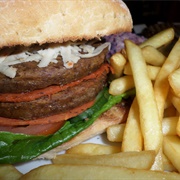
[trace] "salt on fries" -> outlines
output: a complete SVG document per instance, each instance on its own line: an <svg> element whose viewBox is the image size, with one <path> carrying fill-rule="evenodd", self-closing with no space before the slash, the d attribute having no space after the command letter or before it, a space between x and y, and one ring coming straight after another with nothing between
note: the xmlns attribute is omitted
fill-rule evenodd
<svg viewBox="0 0 180 180"><path fill-rule="evenodd" d="M128 40L125 41L125 49L111 57L111 63L114 69L116 79L112 81L109 92L113 94L119 94L131 88L135 87L136 91L136 95L130 109L127 120L124 124L115 125L107 128L107 138L112 143L116 142L115 145L88 144L80 144L66 151L66 154L57 156L53 161L53 165L46 165L35 169L23 176L22 179L41 178L60 178L71 179L75 177L78 179L115 179L113 178L122 179L180 179L180 115L179 117L180 109L180 77L179 73L180 63L180 40L175 44L168 56L165 56L157 49L170 43L174 36L174 30L171 27L157 34L138 46ZM170 171L168 173L164 171ZM119 142L118 147L117 142Z"/></svg>

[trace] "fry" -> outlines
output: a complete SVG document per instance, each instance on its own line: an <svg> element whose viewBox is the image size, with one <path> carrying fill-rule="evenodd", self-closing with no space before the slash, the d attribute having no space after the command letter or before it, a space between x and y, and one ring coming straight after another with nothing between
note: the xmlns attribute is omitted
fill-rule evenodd
<svg viewBox="0 0 180 180"><path fill-rule="evenodd" d="M180 138L180 116L177 123L176 132L177 134Z"/></svg>
<svg viewBox="0 0 180 180"><path fill-rule="evenodd" d="M136 95L139 107L140 115L140 120L141 128L144 140L144 146L145 150L155 150L157 153L162 145L162 129L158 111L156 104L152 83L148 75L146 64L141 52L141 49L136 45L130 41L125 39L125 43L128 57L131 67L133 74L134 81L136 90Z"/></svg>
<svg viewBox="0 0 180 180"><path fill-rule="evenodd" d="M180 98L176 96L171 93L170 95L171 97L171 101L175 108L177 109L178 113L180 113Z"/></svg>
<svg viewBox="0 0 180 180"><path fill-rule="evenodd" d="M170 160L163 154L163 161L164 171L171 172L177 172L177 170L172 164Z"/></svg>
<svg viewBox="0 0 180 180"><path fill-rule="evenodd" d="M160 70L160 67L155 66L147 65L147 68L148 74L150 78L150 79L154 81L156 78Z"/></svg>
<svg viewBox="0 0 180 180"><path fill-rule="evenodd" d="M179 173L180 171L180 162L179 164L180 160L179 162L180 158L180 138L177 136L165 136L164 139L163 147L164 153L172 163L177 170L178 170Z"/></svg>
<svg viewBox="0 0 180 180"><path fill-rule="evenodd" d="M139 152L123 152L114 154L104 155L95 155L91 156L87 155L67 154L60 155L58 156L54 159L51 161L55 164L68 164L85 165L89 164L94 165L101 165L125 167L129 168L142 169L150 169L154 161L155 157L155 152L153 151L143 151Z"/></svg>
<svg viewBox="0 0 180 180"><path fill-rule="evenodd" d="M162 67L155 81L154 86L154 90L157 104L159 112L160 119L162 120L163 115L164 111L165 103L168 93L169 89L169 85L168 78L169 74L173 72L176 68L177 69L180 63L180 39L179 39L171 51L165 62Z"/></svg>
<svg viewBox="0 0 180 180"><path fill-rule="evenodd" d="M0 165L0 179L2 180L6 180L10 179L9 180L11 179L15 180L19 180L19 179L22 175L13 165L7 164L3 164L5 165Z"/></svg>
<svg viewBox="0 0 180 180"><path fill-rule="evenodd" d="M139 45L142 48L149 45L155 47L153 48L158 48L162 46L167 44L173 40L174 38L175 33L173 28L169 28L167 29L162 31L156 34L148 39L144 42Z"/></svg>
<svg viewBox="0 0 180 180"><path fill-rule="evenodd" d="M131 76L125 76L121 77L112 81L109 88L109 93L113 95L119 95L133 88L134 88L134 84L133 77Z"/></svg>
<svg viewBox="0 0 180 180"><path fill-rule="evenodd" d="M126 124L123 137L122 145L121 149L123 152L128 151L142 151L143 147L143 140L141 132L140 124L139 119L139 110L136 98L135 98L132 105L131 106L126 123Z"/></svg>
<svg viewBox="0 0 180 180"><path fill-rule="evenodd" d="M126 63L126 59L124 57L121 53L115 53L110 59L110 63L114 71L114 74L113 74L115 78L117 78L121 76L123 72L124 67Z"/></svg>
<svg viewBox="0 0 180 180"><path fill-rule="evenodd" d="M106 132L107 134L107 139L111 142L122 142L124 132L125 124L126 123L122 123L122 124L113 125L107 128Z"/></svg>
<svg viewBox="0 0 180 180"><path fill-rule="evenodd" d="M121 150L120 146L113 146L107 145L95 144L91 143L88 143L84 144L80 144L71 148L66 151L67 154L80 154L93 155L108 154L117 153L121 151Z"/></svg>
<svg viewBox="0 0 180 180"><path fill-rule="evenodd" d="M47 179L51 179L52 177L55 179L73 179L75 178L80 180L93 179L103 180L116 179L133 179L131 178L138 180L144 178L147 180L158 179L162 179L167 180L169 179L174 180L178 180L180 179L180 175L177 173L171 173L154 171L146 170L131 169L119 167L109 166L89 165L60 165L55 164L51 165L48 165L42 166L33 170L26 174L21 178L21 180L25 179L27 180L38 179L42 179L46 178Z"/></svg>
<svg viewBox="0 0 180 180"><path fill-rule="evenodd" d="M171 73L168 77L169 83L172 89L176 96L180 97L180 68Z"/></svg>
<svg viewBox="0 0 180 180"><path fill-rule="evenodd" d="M155 80L157 76L158 72L159 74L160 68L160 67L149 65L147 65L147 68L148 74L151 80ZM124 74L128 75L132 75L132 71L129 63L127 63L124 68Z"/></svg>
<svg viewBox="0 0 180 180"><path fill-rule="evenodd" d="M166 58L162 53L155 48L151 46L146 46L142 48L142 51L144 58L146 62L146 63L156 66L162 66Z"/></svg>
<svg viewBox="0 0 180 180"><path fill-rule="evenodd" d="M176 135L176 130L177 124L179 117L175 116L176 117L169 117L163 118L162 125L163 135Z"/></svg>

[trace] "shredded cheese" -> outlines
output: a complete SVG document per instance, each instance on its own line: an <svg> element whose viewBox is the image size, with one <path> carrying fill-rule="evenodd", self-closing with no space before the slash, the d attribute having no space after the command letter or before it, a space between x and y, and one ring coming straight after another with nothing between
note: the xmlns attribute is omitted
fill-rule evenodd
<svg viewBox="0 0 180 180"><path fill-rule="evenodd" d="M74 63L77 63L79 59L84 58L88 58L96 56L101 53L104 49L108 47L110 48L110 44L111 43L107 42L95 48L95 47L89 44L67 44L63 46L52 45L47 48L39 50L33 52L26 50L22 52L14 54L10 54L5 56L1 56L0 59L0 73L1 73L11 78L13 78L16 76L17 68L12 67L13 65L18 64L25 62L28 62L35 61L39 64L36 65L41 68L43 67L47 67L50 63L57 63L57 59L56 58L60 55L62 58L64 65L67 69L73 67Z"/></svg>

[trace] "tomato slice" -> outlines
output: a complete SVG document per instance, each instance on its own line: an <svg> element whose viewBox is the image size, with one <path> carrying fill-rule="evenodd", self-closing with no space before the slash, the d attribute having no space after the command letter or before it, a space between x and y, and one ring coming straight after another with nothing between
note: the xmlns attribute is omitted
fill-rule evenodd
<svg viewBox="0 0 180 180"><path fill-rule="evenodd" d="M61 121L61 122L49 124L30 125L28 126L0 126L0 131L6 131L14 133L21 133L31 135L49 135L54 133L62 127L65 121Z"/></svg>

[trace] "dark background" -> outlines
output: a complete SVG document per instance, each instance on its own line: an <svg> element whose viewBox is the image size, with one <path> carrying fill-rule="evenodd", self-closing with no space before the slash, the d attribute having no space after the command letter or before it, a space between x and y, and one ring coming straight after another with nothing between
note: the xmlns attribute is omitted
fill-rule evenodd
<svg viewBox="0 0 180 180"><path fill-rule="evenodd" d="M167 23L178 22L180 22L180 0L176 1L172 1L168 0L164 1L157 1L153 0L149 1L141 0L124 0L130 10L133 20L133 24L145 24L150 25L159 22L159 21Z"/></svg>

